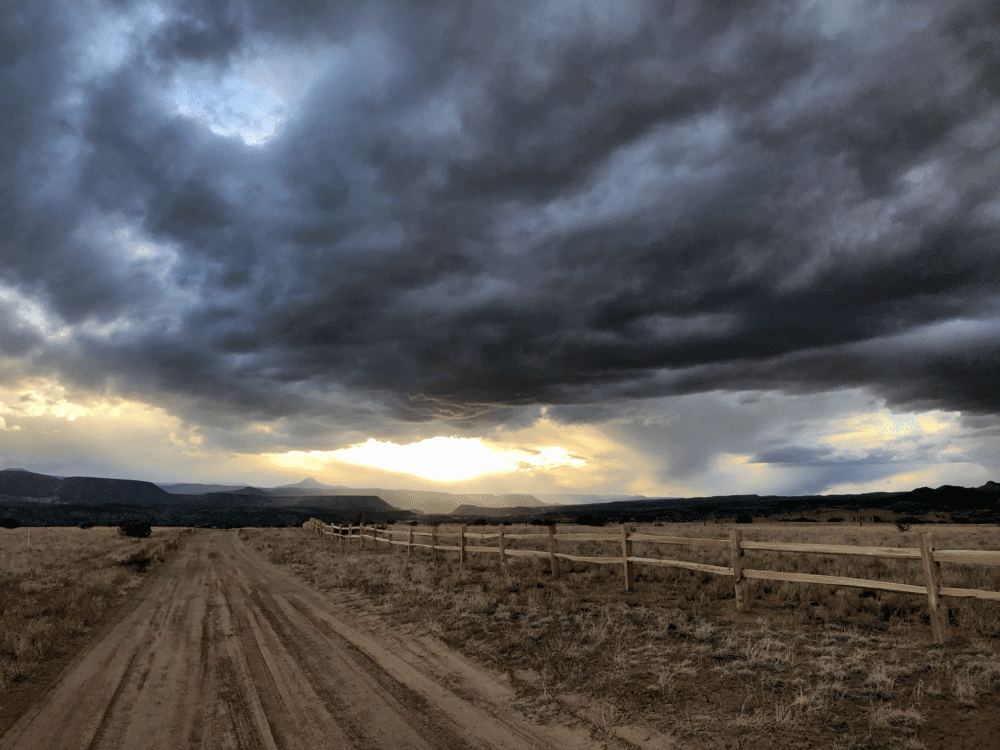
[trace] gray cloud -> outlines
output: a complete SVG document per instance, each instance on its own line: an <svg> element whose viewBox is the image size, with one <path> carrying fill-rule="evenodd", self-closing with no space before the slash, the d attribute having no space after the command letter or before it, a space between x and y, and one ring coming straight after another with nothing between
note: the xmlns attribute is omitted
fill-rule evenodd
<svg viewBox="0 0 1000 750"><path fill-rule="evenodd" d="M751 459L750 463L759 464L763 463L787 466L805 466L809 467L842 466L883 465L891 463L898 457L890 451L870 451L862 456L835 456L830 448L822 447L807 447L791 446L761 453Z"/></svg>
<svg viewBox="0 0 1000 750"><path fill-rule="evenodd" d="M327 4L212 2L164 3L165 21L147 38L136 37L122 67L83 79L74 65L90 31L69 4L24 4L3 20L0 98L9 102L0 120L0 247L4 282L40 299L67 326L127 319L132 326L103 337L77 329L72 344L43 342L8 317L0 321L0 348L85 387L106 388L200 411L208 421L303 419L290 444L308 442L313 418L354 431L391 416L415 424L437 417L456 425L521 423L537 404L577 404L718 390L812 392L862 385L900 406L997 414L1000 205L996 192L997 40L1000 22L990 2L906 3L885 13L872 8L844 21L783 3L635 4L635 14L605 19L572 7L546 21L539 6L422 4L400 9L373 2L345 12ZM175 111L167 92L173 75L182 70L216 78L258 47L342 44L345 54L260 148L222 137ZM116 216L177 257L165 274L144 258L126 259L80 229L95 216ZM920 331L961 320L980 322L979 334L949 345L920 339ZM695 438L674 440L673 469L683 474L703 465ZM339 387L380 406L349 409L324 395Z"/></svg>

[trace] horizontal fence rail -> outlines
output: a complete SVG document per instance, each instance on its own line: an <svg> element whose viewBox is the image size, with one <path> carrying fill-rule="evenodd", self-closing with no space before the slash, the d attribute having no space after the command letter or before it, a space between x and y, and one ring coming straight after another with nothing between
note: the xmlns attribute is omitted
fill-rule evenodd
<svg viewBox="0 0 1000 750"><path fill-rule="evenodd" d="M937 643L945 643L948 633L947 612L939 600L944 596L1000 601L1000 591L946 587L941 582L941 563L1000 566L1000 550L935 550L930 532L921 533L918 548L780 542L743 540L741 529L731 529L727 539L690 538L635 532L623 523L616 532L567 531L548 524L545 532L507 532L502 528L485 532L472 532L464 525L458 530L447 530L431 525L428 530L379 528L375 526L326 524L315 518L303 524L304 528L326 537L365 548L366 539L377 545L405 546L409 557L415 549L429 549L436 563L439 551L459 553L459 564L464 568L469 553L496 555L501 569L507 571L509 557L548 558L553 578L560 575L559 560L621 566L626 591L633 590L635 564L675 568L731 577L734 583L737 607L740 612L749 612L748 580L821 584L927 596L932 634ZM758 551L804 554L843 555L921 561L922 585L820 574L752 569L743 566L746 553ZM634 542L666 546L728 549L731 565L725 566L675 559L636 556L631 553ZM613 555L582 555L558 550L558 543L602 542L619 544L620 553ZM514 541L531 540L545 542L546 550L513 548L507 545ZM480 542L496 540L496 546Z"/></svg>

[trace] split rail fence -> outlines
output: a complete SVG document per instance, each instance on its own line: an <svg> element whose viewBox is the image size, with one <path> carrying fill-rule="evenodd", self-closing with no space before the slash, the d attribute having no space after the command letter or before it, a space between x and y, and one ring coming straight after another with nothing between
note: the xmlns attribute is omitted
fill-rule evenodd
<svg viewBox="0 0 1000 750"><path fill-rule="evenodd" d="M404 529L380 529L374 526L325 524L314 518L304 524L304 528L345 543L358 543L363 550L367 539L374 543L406 547L408 557L417 549L429 549L434 563L440 551L459 552L459 565L465 568L469 553L496 555L501 570L507 571L509 557L548 558L553 578L560 577L560 560L622 566L625 591L632 591L636 564L677 568L732 577L738 611L749 612L748 580L824 584L927 596L933 638L943 644L948 638L948 615L940 597L956 597L1000 601L1000 591L942 586L941 563L1000 566L1000 550L936 550L930 531L921 533L918 547L912 548L756 541L744 540L740 529L731 529L726 539L706 539L639 533L622 524L617 532L567 532L548 524L543 532L509 533L501 527L496 531L474 532L463 525L459 531L447 531L431 525L426 532L412 527ZM921 560L923 585L818 574L751 569L743 566L746 551L763 551ZM730 567L682 560L634 556L631 549L634 541L669 546L709 547L728 550L731 562ZM620 554L609 556L576 555L558 551L558 542L575 543L590 541L620 543ZM512 540L539 540L546 544L546 550L511 548L507 543ZM440 544L442 537L457 538L458 544ZM496 547L481 542L496 539Z"/></svg>

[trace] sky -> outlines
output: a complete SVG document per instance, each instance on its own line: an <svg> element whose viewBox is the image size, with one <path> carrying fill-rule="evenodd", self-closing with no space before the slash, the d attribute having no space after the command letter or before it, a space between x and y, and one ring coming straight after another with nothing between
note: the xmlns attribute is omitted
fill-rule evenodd
<svg viewBox="0 0 1000 750"><path fill-rule="evenodd" d="M598 0L435 2L8 0L0 9L0 464L46 473L273 486L311 477L334 485L472 492L676 496L868 492L1000 480L1000 5L988 0L759 2Z"/></svg>

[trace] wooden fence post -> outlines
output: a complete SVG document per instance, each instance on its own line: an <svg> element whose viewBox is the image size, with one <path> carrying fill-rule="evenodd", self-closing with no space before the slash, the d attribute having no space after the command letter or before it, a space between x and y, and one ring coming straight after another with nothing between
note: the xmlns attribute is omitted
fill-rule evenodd
<svg viewBox="0 0 1000 750"><path fill-rule="evenodd" d="M407 559L412 557L413 531L413 527L409 525L408 530L407 553Z"/></svg>
<svg viewBox="0 0 1000 750"><path fill-rule="evenodd" d="M461 524L460 549L460 568L464 570L466 566L466 540L465 536L467 527L464 523L462 526Z"/></svg>
<svg viewBox="0 0 1000 750"><path fill-rule="evenodd" d="M741 530L733 528L730 532L730 541L731 555L737 608L738 612L743 613L747 612L749 608L748 594L747 589L747 580L743 577L742 568L742 562L743 550L740 543L742 536Z"/></svg>
<svg viewBox="0 0 1000 750"><path fill-rule="evenodd" d="M933 553L934 549L930 533L924 531L920 536L920 548L922 560L922 564L927 593L931 627L935 642L942 644L946 643L948 632L948 625L947 610L941 605L939 591L941 584L941 578L940 563L933 560Z"/></svg>
<svg viewBox="0 0 1000 750"><path fill-rule="evenodd" d="M500 565L502 571L504 572L508 571L505 547L506 545L504 531L502 527L500 527L499 534L499 543Z"/></svg>
<svg viewBox="0 0 1000 750"><path fill-rule="evenodd" d="M628 559L631 555L631 549L632 543L628 539L628 527L624 522L621 526L621 539L622 547L623 569L625 580L625 591L630 593L633 589L632 581L633 575L633 565Z"/></svg>
<svg viewBox="0 0 1000 750"><path fill-rule="evenodd" d="M437 554L438 532L438 526L434 525L431 528L431 535L432 563L436 564L438 559Z"/></svg>
<svg viewBox="0 0 1000 750"><path fill-rule="evenodd" d="M555 579L559 578L560 572L558 559L556 556L557 549L555 535L555 524L547 524L548 538L548 550L549 554L551 575Z"/></svg>

